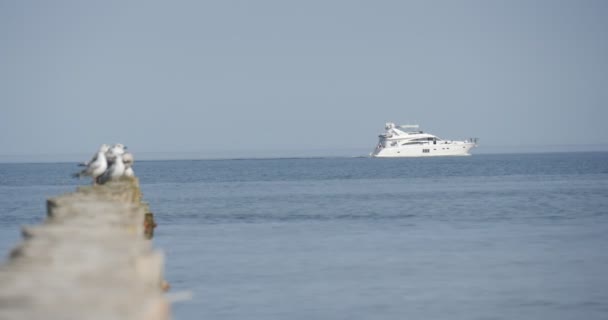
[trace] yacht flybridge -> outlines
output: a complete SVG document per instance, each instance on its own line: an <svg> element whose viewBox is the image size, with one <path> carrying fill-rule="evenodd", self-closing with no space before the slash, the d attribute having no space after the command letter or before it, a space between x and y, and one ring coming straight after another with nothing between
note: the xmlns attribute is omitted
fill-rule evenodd
<svg viewBox="0 0 608 320"><path fill-rule="evenodd" d="M371 154L372 157L415 157L438 156L465 156L470 155L468 151L477 145L477 138L472 138L461 141L443 140L434 135L421 131L418 125L396 125L390 122L385 125L386 133L379 135L379 142L375 149Z"/></svg>

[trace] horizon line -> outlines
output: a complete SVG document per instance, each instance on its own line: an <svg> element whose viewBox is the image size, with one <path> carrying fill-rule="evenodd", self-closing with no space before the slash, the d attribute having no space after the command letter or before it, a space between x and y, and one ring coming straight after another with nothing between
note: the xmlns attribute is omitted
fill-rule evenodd
<svg viewBox="0 0 608 320"><path fill-rule="evenodd" d="M285 156L277 155L275 156L245 156L223 157L206 157L184 158L146 158L136 160L140 162L167 161L231 161L254 160L279 160L302 159L343 159L366 158L374 158L369 155L319 155ZM606 153L608 150L547 150L531 151L517 151L507 152L503 151L485 152L476 152L464 157L473 157L477 155L504 155L508 154L515 155L519 154L523 155L530 154L549 154L572 153ZM78 163L78 161L63 159L45 161L37 160L31 160L13 161L2 159L3 155L0 155L0 164L39 164L62 163ZM405 159L409 157L395 158L393 159Z"/></svg>

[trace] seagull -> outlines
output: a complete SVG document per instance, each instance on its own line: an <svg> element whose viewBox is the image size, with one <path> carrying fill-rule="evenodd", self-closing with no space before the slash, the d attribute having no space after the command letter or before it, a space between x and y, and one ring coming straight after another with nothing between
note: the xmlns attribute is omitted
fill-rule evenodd
<svg viewBox="0 0 608 320"><path fill-rule="evenodd" d="M109 164L113 163L117 155L122 155L126 152L124 150L128 148L122 144L119 143L114 145L106 152L106 157Z"/></svg>
<svg viewBox="0 0 608 320"><path fill-rule="evenodd" d="M102 175L106 170L108 166L106 157L105 155L108 150L108 145L102 144L99 149L95 156L88 162L85 169L78 173L74 174L74 177L91 176L93 179L93 185L95 185L98 177Z"/></svg>
<svg viewBox="0 0 608 320"><path fill-rule="evenodd" d="M85 167L89 165L89 163L90 163L94 162L97 156L97 152L91 159L91 160L83 162L78 164L78 166L83 166ZM111 148L106 144L102 144L100 147L99 151L104 150L105 150L104 153L107 152Z"/></svg>
<svg viewBox="0 0 608 320"><path fill-rule="evenodd" d="M124 176L129 177L134 177L134 172L132 168L132 165L134 161L134 158L132 154L128 152L127 152L122 156L122 160L125 165L125 169Z"/></svg>
<svg viewBox="0 0 608 320"><path fill-rule="evenodd" d="M122 158L122 154L117 154L115 157L114 161L106 171L99 177L99 181L102 185L103 184L111 180L117 179L123 176L125 172L125 165Z"/></svg>

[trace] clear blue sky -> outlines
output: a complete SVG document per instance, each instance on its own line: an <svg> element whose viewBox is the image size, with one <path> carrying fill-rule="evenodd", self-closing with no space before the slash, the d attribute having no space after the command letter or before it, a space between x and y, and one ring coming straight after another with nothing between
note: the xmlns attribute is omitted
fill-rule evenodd
<svg viewBox="0 0 608 320"><path fill-rule="evenodd" d="M386 121L421 124L424 129L448 139L478 136L485 148L505 148L544 145L608 145L608 0L540 1L130 1L0 1L0 156L92 154L101 143L125 143L135 152L193 152L202 157L218 155L258 155L322 154L328 150L351 150L358 155L371 152Z"/></svg>

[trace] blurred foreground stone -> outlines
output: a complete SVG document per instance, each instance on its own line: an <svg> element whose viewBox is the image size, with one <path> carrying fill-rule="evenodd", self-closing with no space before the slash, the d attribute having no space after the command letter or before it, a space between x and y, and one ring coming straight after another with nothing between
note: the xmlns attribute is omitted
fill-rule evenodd
<svg viewBox="0 0 608 320"><path fill-rule="evenodd" d="M144 233L151 223L149 214L144 228L145 215L149 212L146 204L142 202L138 181L134 178L124 178L119 181L112 181L104 185L81 187L75 192L47 200L47 219L42 225L23 228L24 241L12 251L6 264L0 267L0 320L43 319L140 319L153 320L170 318L170 307L162 292L162 288L168 286L163 278L164 259L162 254L154 250Z"/></svg>

